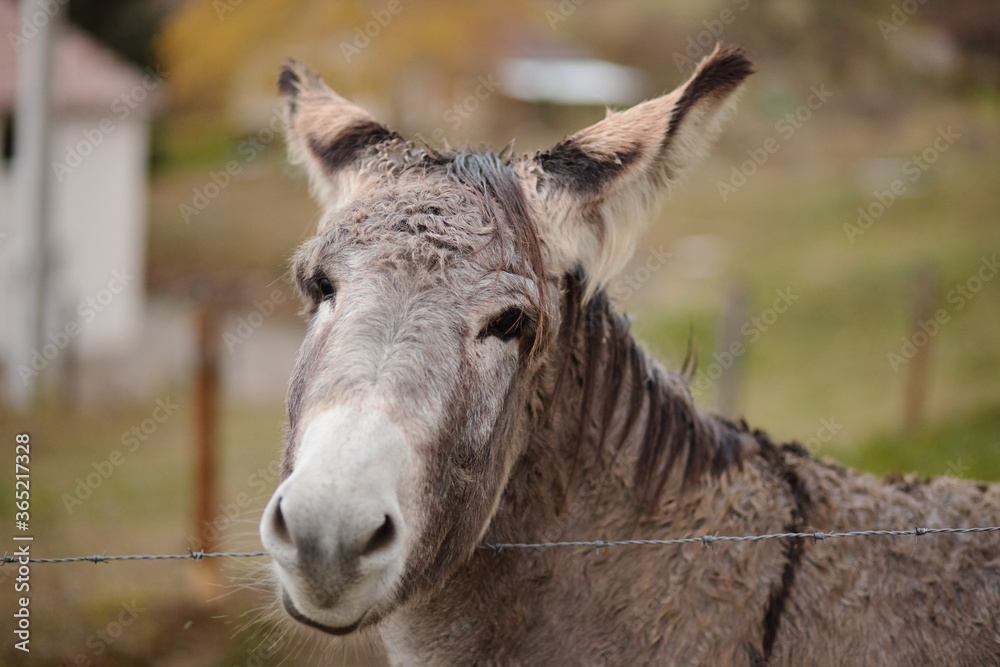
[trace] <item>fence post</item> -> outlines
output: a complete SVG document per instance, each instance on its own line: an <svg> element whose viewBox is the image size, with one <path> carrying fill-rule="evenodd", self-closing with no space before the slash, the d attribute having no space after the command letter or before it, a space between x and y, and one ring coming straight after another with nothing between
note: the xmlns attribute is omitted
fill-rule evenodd
<svg viewBox="0 0 1000 667"><path fill-rule="evenodd" d="M196 548L206 552L215 550L216 541L212 533L213 511L217 506L216 482L217 476L216 448L219 362L217 300L214 288L204 285L197 293L196 318L197 342L197 356L195 386L196 451L195 456L195 536ZM215 566L211 559L201 565L206 565L214 570Z"/></svg>
<svg viewBox="0 0 1000 667"><path fill-rule="evenodd" d="M749 302L749 293L745 281L739 279L728 290L716 346L718 357L724 359L732 357L729 367L722 370L722 374L718 381L718 409L720 414L731 419L739 418L739 392L744 354L736 355L732 353L733 345L742 341L743 337L741 328L748 318Z"/></svg>
<svg viewBox="0 0 1000 667"><path fill-rule="evenodd" d="M913 316L910 339L916 349L914 356L910 360L905 390L904 407L904 429L915 429L922 422L926 403L932 335L921 327L921 323L930 321L933 317L935 278L933 267L927 263L922 263L915 273L912 311ZM922 333L926 339L922 345L916 345L917 333Z"/></svg>

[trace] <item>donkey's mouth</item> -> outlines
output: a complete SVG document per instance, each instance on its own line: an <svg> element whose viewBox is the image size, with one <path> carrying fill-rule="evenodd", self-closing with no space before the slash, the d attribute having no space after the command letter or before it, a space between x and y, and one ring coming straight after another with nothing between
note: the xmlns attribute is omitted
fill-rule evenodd
<svg viewBox="0 0 1000 667"><path fill-rule="evenodd" d="M300 611L295 606L287 592L283 591L282 596L283 605L287 613L295 620L305 625L332 635L339 636L350 634L359 628L367 615L367 611L362 614L355 622L349 625L340 627L334 627L325 625L306 616Z"/></svg>

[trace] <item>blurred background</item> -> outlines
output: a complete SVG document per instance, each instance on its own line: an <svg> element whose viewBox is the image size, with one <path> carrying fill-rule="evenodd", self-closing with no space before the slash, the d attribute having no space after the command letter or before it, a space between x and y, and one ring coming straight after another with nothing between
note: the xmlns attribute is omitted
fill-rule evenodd
<svg viewBox="0 0 1000 667"><path fill-rule="evenodd" d="M286 167L275 81L281 65L291 55L323 74L328 84L403 134L433 146L538 150L617 109L674 89L717 42L742 44L758 67L712 156L675 189L610 293L633 317L636 334L669 368L679 368L690 337L701 361L691 388L704 408L743 418L781 440L798 440L816 454L871 471L1000 479L1000 8L993 0L808 2L797 0L564 0L467 3L444 0L212 0L51 0L38 5L0 1L0 281L1 446L13 453L15 433L30 433L33 556L184 553L189 549L257 551L256 520L276 482L285 386L304 327L286 275L289 257L318 221L302 175ZM0 650L2 664L145 665L285 665L378 661L364 646L326 650L273 619L259 560L35 564L31 576L32 651L29 660L6 639ZM0 523L14 526L13 472L0 475ZM0 600L14 610L14 568L0 567ZM13 616L3 614L0 635L12 637Z"/></svg>

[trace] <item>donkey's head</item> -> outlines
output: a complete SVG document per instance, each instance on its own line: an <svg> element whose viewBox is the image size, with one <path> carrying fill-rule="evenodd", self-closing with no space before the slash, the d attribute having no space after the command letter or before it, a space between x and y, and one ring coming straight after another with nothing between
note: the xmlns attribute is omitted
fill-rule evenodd
<svg viewBox="0 0 1000 667"><path fill-rule="evenodd" d="M286 100L289 146L293 161L304 162L323 212L317 235L304 244L294 259L293 276L312 316L288 392L289 432L284 455L283 478L262 517L261 537L274 561L284 606L297 621L339 635L376 622L411 597L435 590L473 553L498 506L512 469L542 419L544 397L538 392L539 375L556 352L567 275L583 276L586 300L626 262L663 189L715 136L735 90L753 68L739 50L716 50L684 86L665 96L613 115L540 153L517 160L486 153L440 153L415 147L327 88L316 75L294 61L284 68L278 84Z"/></svg>

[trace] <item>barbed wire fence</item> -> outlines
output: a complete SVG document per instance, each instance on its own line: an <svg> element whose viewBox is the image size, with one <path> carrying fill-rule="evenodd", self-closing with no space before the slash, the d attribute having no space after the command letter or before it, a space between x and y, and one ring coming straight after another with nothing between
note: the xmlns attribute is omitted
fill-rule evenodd
<svg viewBox="0 0 1000 667"><path fill-rule="evenodd" d="M896 530L873 529L842 532L792 532L742 536L705 535L685 538L576 541L530 543L491 543L480 545L479 549L490 550L498 554L505 550L571 547L587 547L596 549L619 546L672 546L700 543L708 547L718 543L753 542L777 539L811 539L815 542L825 542L831 539L888 536L892 537L913 536L916 540L922 536L946 534L976 534L1000 532L1000 526L951 528L919 528ZM81 562L104 563L119 561L184 560L199 560L209 558L251 558L268 556L267 552L205 552L189 550L188 554L136 555L109 556L105 554L98 555L57 558L20 558L5 552L0 567L9 563L60 563Z"/></svg>

